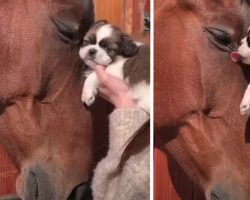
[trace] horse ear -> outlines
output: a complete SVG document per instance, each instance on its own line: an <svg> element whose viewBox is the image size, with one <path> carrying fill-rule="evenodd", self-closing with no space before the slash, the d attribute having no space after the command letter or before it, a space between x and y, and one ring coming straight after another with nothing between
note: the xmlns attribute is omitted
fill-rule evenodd
<svg viewBox="0 0 250 200"><path fill-rule="evenodd" d="M61 3L59 11L52 17L50 17L52 23L53 23L55 27L55 31L59 37L62 41L68 44L74 45L79 44L85 34L93 23L94 21L94 10L93 1L91 0L86 0L82 1L78 0L72 0L70 1L66 1Z"/></svg>
<svg viewBox="0 0 250 200"><path fill-rule="evenodd" d="M129 57L133 57L133 56L137 55L137 54L139 50L139 48L133 40L128 35L124 35L122 39L122 43L120 49L122 57L123 56L127 58Z"/></svg>

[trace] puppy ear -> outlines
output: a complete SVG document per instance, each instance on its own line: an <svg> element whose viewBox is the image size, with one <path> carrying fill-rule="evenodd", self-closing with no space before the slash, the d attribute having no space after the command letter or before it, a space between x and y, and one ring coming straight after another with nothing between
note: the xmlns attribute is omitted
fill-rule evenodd
<svg viewBox="0 0 250 200"><path fill-rule="evenodd" d="M90 29L96 26L101 26L106 24L109 22L106 20L99 20L97 21L91 25Z"/></svg>
<svg viewBox="0 0 250 200"><path fill-rule="evenodd" d="M100 20L96 21L93 25L93 26L96 25L103 25L108 23L108 21L106 20Z"/></svg>
<svg viewBox="0 0 250 200"><path fill-rule="evenodd" d="M121 55L127 58L129 57L133 57L133 56L137 55L137 54L139 50L139 48L133 40L127 35L126 35L124 36L123 37L121 47L120 46Z"/></svg>

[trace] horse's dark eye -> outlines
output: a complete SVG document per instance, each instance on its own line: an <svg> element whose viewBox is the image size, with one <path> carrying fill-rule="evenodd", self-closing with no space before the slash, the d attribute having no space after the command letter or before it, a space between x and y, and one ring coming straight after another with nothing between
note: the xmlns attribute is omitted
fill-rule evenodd
<svg viewBox="0 0 250 200"><path fill-rule="evenodd" d="M209 27L205 27L203 31L207 33L207 36L211 43L221 50L224 51L232 51L233 49L233 47L231 45L231 38L229 34L222 30L214 28Z"/></svg>

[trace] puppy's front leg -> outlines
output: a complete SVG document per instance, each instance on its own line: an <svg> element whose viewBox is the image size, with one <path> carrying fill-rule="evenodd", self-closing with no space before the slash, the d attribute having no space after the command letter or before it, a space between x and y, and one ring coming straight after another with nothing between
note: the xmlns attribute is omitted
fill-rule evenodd
<svg viewBox="0 0 250 200"><path fill-rule="evenodd" d="M249 84L246 90L242 101L240 105L240 113L243 115L249 115L250 113L250 84Z"/></svg>
<svg viewBox="0 0 250 200"><path fill-rule="evenodd" d="M97 94L97 91L99 84L97 76L95 72L92 72L86 79L84 84L81 98L82 102L84 102L87 106L91 106L94 103L96 94Z"/></svg>

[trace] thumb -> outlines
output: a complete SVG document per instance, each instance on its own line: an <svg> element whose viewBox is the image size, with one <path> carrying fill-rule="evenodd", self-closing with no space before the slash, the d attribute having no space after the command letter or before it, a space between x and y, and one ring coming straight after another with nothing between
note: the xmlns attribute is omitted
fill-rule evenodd
<svg viewBox="0 0 250 200"><path fill-rule="evenodd" d="M105 71L105 68L103 66L99 65L98 64L95 68L95 71L99 80L101 84L106 83L108 79L108 75Z"/></svg>

